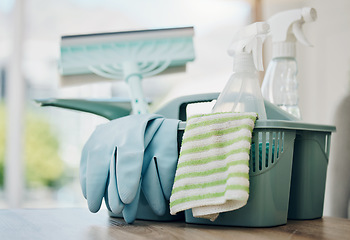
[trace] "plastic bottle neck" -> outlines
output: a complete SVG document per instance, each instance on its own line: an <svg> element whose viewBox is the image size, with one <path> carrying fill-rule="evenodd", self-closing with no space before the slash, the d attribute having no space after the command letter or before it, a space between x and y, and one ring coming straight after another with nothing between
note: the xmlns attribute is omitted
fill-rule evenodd
<svg viewBox="0 0 350 240"><path fill-rule="evenodd" d="M294 42L274 42L273 45L273 53L272 57L275 58L295 58L296 56L296 43Z"/></svg>
<svg viewBox="0 0 350 240"><path fill-rule="evenodd" d="M256 70L253 59L252 55L248 53L244 53L244 52L242 53L237 53L234 58L233 71L236 72L256 72Z"/></svg>
<svg viewBox="0 0 350 240"><path fill-rule="evenodd" d="M295 57L292 57L288 56L290 57L282 56L284 57L279 56L281 57L276 57L271 60L271 61L276 63L276 64L295 63L296 65L296 61Z"/></svg>

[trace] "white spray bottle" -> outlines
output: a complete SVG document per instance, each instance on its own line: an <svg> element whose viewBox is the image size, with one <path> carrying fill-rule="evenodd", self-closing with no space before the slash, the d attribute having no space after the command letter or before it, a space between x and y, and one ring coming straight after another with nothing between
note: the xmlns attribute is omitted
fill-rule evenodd
<svg viewBox="0 0 350 240"><path fill-rule="evenodd" d="M266 120L266 113L258 77L258 71L263 71L262 56L262 45L269 30L269 25L264 22L257 22L243 28L236 33L232 42L228 50L229 55L234 57L233 73L221 94L219 96L211 112L257 112L260 120Z"/></svg>
<svg viewBox="0 0 350 240"><path fill-rule="evenodd" d="M308 22L312 22L316 20L317 16L316 10L312 8L306 7L305 8L286 11L276 14L267 21L269 23L272 37L273 53L272 59L268 66L262 86L262 93L264 98L274 104L293 115L299 119L301 118L300 110L298 104L298 82L296 77L297 73L296 52L296 40L306 46L312 46L306 38L302 30L302 25Z"/></svg>

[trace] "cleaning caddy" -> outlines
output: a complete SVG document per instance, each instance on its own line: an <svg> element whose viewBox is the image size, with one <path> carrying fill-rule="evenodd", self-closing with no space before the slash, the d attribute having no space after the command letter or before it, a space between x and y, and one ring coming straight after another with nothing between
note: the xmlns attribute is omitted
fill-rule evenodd
<svg viewBox="0 0 350 240"><path fill-rule="evenodd" d="M335 127L296 122L294 117L268 101L263 101L259 94L247 94L252 101L258 102L262 111L245 109L239 115L231 113L235 108L230 107L227 113L221 113L217 110L210 114L195 116L187 116L186 108L188 104L211 101L218 98L217 93L186 96L174 99L153 113L148 113L147 101L143 95L140 83L141 78L164 71L169 67L183 66L189 61L194 60L193 35L193 28L182 28L177 30L173 29L126 32L119 34L95 34L63 38L61 49L61 73L69 75L94 73L109 78L122 78L129 84L131 100L127 101L119 99L59 99L37 100L43 106L54 106L94 113L113 121L97 127L83 149L81 161L80 177L83 194L87 200L89 209L93 212L99 211L103 198L112 217L123 217L130 224L136 219L163 221L183 220L189 223L234 226L259 227L268 227L286 224L288 218L299 219L309 219L322 217L325 178L329 153L330 136ZM269 28L263 27L263 33L259 31L250 39L253 43L247 55L261 48L263 36ZM220 210L214 212L212 206L193 206L191 199L198 202L209 200L212 196ZM197 162L189 162L189 156L195 156L199 159L208 158ZM234 161L222 162L216 161L230 156ZM228 153L216 154L222 147L227 148ZM191 202L191 208L175 207ZM238 91L231 96L235 97L247 92ZM169 215L185 209L185 214ZM229 98L227 102L232 101L235 106L235 98ZM230 193L235 193L236 199L231 198ZM198 166L205 161L210 165ZM204 173L211 177L207 179L203 178ZM228 200L229 206L221 204ZM253 56L249 56L251 66ZM243 155L233 155L240 151ZM235 164L239 168L229 168ZM186 198L185 192L192 194ZM186 177L191 183L183 181ZM219 98L215 110L220 104ZM239 121L240 115L245 121ZM218 175L219 171L227 175ZM240 165L234 160L241 160Z"/></svg>

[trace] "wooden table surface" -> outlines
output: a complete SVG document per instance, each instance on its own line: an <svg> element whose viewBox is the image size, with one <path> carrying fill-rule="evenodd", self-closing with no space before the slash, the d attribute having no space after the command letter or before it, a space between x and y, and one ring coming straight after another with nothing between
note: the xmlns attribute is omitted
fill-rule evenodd
<svg viewBox="0 0 350 240"><path fill-rule="evenodd" d="M86 240L93 239L130 239L134 240L141 239L188 239L192 240L219 239L350 239L350 220L335 218L325 217L321 219L302 221L288 221L287 225L277 227L263 228L224 227L189 224L182 222L161 222L143 221L137 220L134 224L130 225L126 224L122 219L109 217L105 210L96 214L91 213L86 209L20 209L12 210L8 209L0 210L0 239L3 240L31 239L36 240L42 240L60 239L64 240L73 239L77 240L82 239Z"/></svg>

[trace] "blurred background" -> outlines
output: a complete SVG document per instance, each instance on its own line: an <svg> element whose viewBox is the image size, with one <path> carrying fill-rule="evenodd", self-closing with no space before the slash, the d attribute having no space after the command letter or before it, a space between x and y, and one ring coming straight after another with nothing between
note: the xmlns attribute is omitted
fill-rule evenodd
<svg viewBox="0 0 350 240"><path fill-rule="evenodd" d="M155 103L160 104L179 96L197 93L220 92L231 74L232 62L226 51L234 33L238 28L253 22L267 19L272 15L280 11L307 6L316 8L318 15L317 21L311 24L305 24L304 29L305 34L314 47L308 48L297 44L297 51L300 106L303 118L307 122L322 124L335 124L334 119L337 107L345 96L349 93L350 67L350 26L350 2L346 0L213 0L126 0L1 0L0 5L0 208L72 207L86 206L79 184L79 164L82 147L96 126L108 120L93 115L55 108L41 108L32 101L37 98L111 98L111 81L80 84L75 81L63 81L58 74L57 64L59 57L60 36L65 35L170 27L194 26L195 32L194 42L197 60L188 64L186 72L143 79L144 94ZM117 96L128 97L126 85L121 80L117 85ZM265 69L271 57L270 45L268 41L264 49ZM332 215L331 207L332 201L326 198L325 215ZM330 168L329 174L334 174L334 169Z"/></svg>

